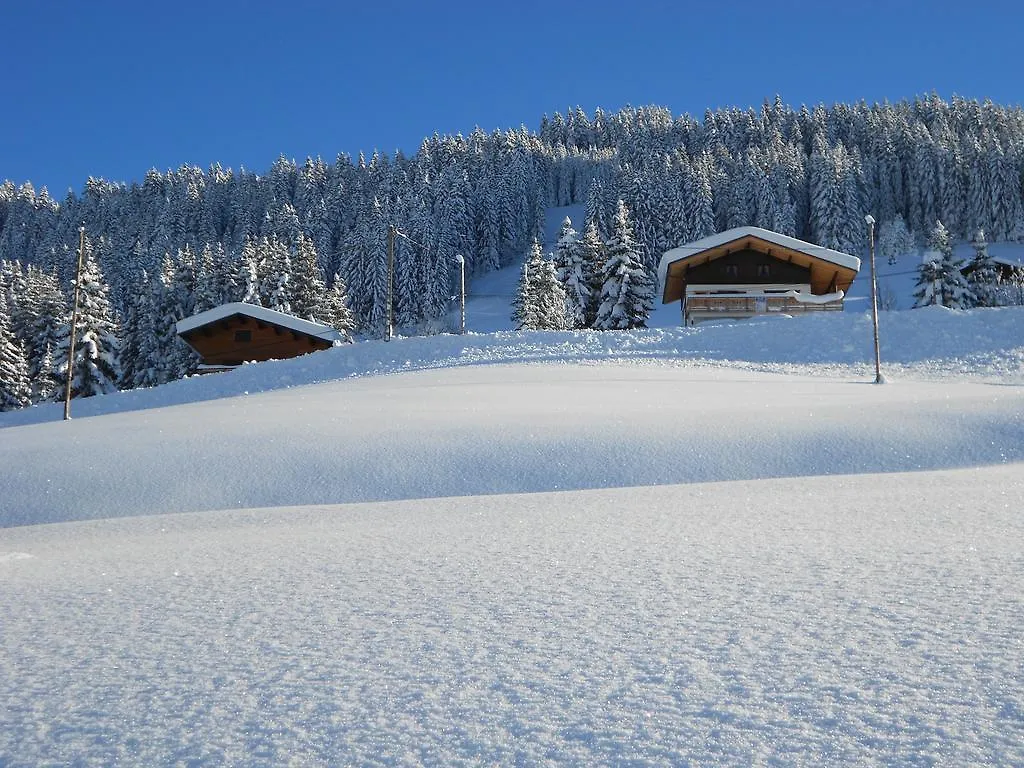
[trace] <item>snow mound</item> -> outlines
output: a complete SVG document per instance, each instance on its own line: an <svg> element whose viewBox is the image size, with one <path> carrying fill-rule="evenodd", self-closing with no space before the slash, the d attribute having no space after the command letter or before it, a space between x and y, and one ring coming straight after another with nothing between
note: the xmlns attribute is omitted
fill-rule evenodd
<svg viewBox="0 0 1024 768"><path fill-rule="evenodd" d="M530 365L465 365L270 390L264 393L6 429L0 442L0 526L202 510L321 504L816 475L923 470L1024 460L1024 387L946 379L869 385L871 379L814 373L782 375L714 364L643 359L644 337L621 335L618 342L633 345L635 360L569 364L550 340L539 335L516 338L516 349L535 341L538 361ZM596 360L611 336L591 334Z"/></svg>

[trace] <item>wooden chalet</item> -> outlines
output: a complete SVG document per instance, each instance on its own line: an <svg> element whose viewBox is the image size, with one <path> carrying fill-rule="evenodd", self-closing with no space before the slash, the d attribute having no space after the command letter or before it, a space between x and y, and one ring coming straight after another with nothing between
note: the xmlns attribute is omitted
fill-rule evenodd
<svg viewBox="0 0 1024 768"><path fill-rule="evenodd" d="M995 269L998 280L1005 283L1010 283L1019 278L1019 276L1024 275L1024 261L1020 261L1010 258L993 256L989 255ZM966 277L970 275L974 270L973 258L967 260L965 264L960 271ZM941 258L937 254L935 258Z"/></svg>
<svg viewBox="0 0 1024 768"><path fill-rule="evenodd" d="M771 231L752 226L731 229L667 251L659 263L659 279L663 303L680 302L684 325L714 318L745 318L768 313L788 314L842 309L844 296L860 269L859 258Z"/></svg>
<svg viewBox="0 0 1024 768"><path fill-rule="evenodd" d="M200 355L203 365L218 368L235 366L248 362L290 358L337 345L346 339L336 329L263 307L244 303L228 303L177 322L176 333Z"/></svg>

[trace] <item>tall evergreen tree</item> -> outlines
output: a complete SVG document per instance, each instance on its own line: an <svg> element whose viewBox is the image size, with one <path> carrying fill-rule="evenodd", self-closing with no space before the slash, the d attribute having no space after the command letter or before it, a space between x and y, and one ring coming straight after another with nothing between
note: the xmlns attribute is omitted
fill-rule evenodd
<svg viewBox="0 0 1024 768"><path fill-rule="evenodd" d="M144 273L138 287L139 297L132 324L126 324L126 343L135 354L130 367L131 379L125 383L129 388L152 387L172 380L175 376L173 360L174 350L171 325L172 317L163 311L164 303L167 299L166 286L172 278L168 275L162 279ZM165 269L171 269L169 258L165 263Z"/></svg>
<svg viewBox="0 0 1024 768"><path fill-rule="evenodd" d="M513 302L513 319L517 330L565 330L568 325L565 292L557 276L554 262L543 257L539 243L534 241L529 259L524 263L516 296Z"/></svg>
<svg viewBox="0 0 1024 768"><path fill-rule="evenodd" d="M585 219L585 228L593 225L603 242L609 235L609 229L606 212L605 188L600 178L594 177L591 181L586 198Z"/></svg>
<svg viewBox="0 0 1024 768"><path fill-rule="evenodd" d="M292 313L299 317L309 319L313 318L323 299L326 289L320 270L319 260L314 242L301 233L295 245L295 257L292 264L292 279L290 285L290 303Z"/></svg>
<svg viewBox="0 0 1024 768"><path fill-rule="evenodd" d="M260 288L260 264L256 244L251 238L246 237L238 260L233 271L232 285L233 293L231 300L248 304L261 305Z"/></svg>
<svg viewBox="0 0 1024 768"><path fill-rule="evenodd" d="M580 257L583 264L581 272L589 278L588 289L589 298L585 308L583 327L594 327L601 299L607 251L607 247L600 237L596 224L591 223L586 226L583 238L579 244Z"/></svg>
<svg viewBox="0 0 1024 768"><path fill-rule="evenodd" d="M292 263L287 245L275 235L260 240L257 250L261 270L260 281L260 303L267 308L288 314L292 314L291 299Z"/></svg>
<svg viewBox="0 0 1024 768"><path fill-rule="evenodd" d="M975 299L975 305L982 307L992 307L998 305L998 289L999 275L995 263L989 254L984 231L978 230L971 243L975 253L969 267L968 282Z"/></svg>
<svg viewBox="0 0 1024 768"><path fill-rule="evenodd" d="M28 361L24 345L16 339L11 327L6 297L3 291L0 291L0 411L12 410L24 407L31 403L32 391L28 373Z"/></svg>
<svg viewBox="0 0 1024 768"><path fill-rule="evenodd" d="M561 227L555 253L555 264L558 277L564 288L567 298L568 326L574 328L586 327L588 310L593 301L593 293L592 289L595 278L590 269L591 265L584 257L583 250L570 219L566 216Z"/></svg>
<svg viewBox="0 0 1024 768"><path fill-rule="evenodd" d="M935 304L958 309L965 309L973 306L974 298L969 285L961 272L962 261L955 258L952 244L948 232L941 222L937 221L929 239L929 249L919 270L919 275L913 295L915 299L915 308Z"/></svg>
<svg viewBox="0 0 1024 768"><path fill-rule="evenodd" d="M880 257L885 258L890 265L896 264L899 256L916 253L917 246L903 219L899 214L895 214L892 219L883 222L879 229L877 241L877 250Z"/></svg>
<svg viewBox="0 0 1024 768"><path fill-rule="evenodd" d="M347 341L351 341L351 336L355 329L355 319L349 307L346 287L343 278L336 273L329 288L323 293L313 317L315 321L336 329L345 335Z"/></svg>
<svg viewBox="0 0 1024 768"><path fill-rule="evenodd" d="M601 301L595 321L595 327L604 330L644 327L653 305L654 284L651 277L644 268L633 237L628 210L624 202L620 200L612 224L612 232L607 245L606 259L602 273L602 284Z"/></svg>
<svg viewBox="0 0 1024 768"><path fill-rule="evenodd" d="M28 346L30 379L33 383L34 399L44 401L49 400L51 391L61 386L60 378L55 366L55 355L59 345L61 330L69 320L69 310L55 274L39 271L35 273L34 288L36 297L34 302L36 315L30 320Z"/></svg>
<svg viewBox="0 0 1024 768"><path fill-rule="evenodd" d="M122 328L121 373L120 385L122 389L130 389L135 387L135 380L139 373L139 367L145 364L142 357L142 351L146 335L152 333L151 314L149 303L149 277L144 269L137 288L127 296Z"/></svg>
<svg viewBox="0 0 1024 768"><path fill-rule="evenodd" d="M109 299L109 289L94 256L90 239L86 237L79 288L79 309L76 328L75 351L72 372L72 397L85 397L117 391L120 378L120 331L118 321ZM65 327L62 331L57 352L60 374L66 377L70 327Z"/></svg>

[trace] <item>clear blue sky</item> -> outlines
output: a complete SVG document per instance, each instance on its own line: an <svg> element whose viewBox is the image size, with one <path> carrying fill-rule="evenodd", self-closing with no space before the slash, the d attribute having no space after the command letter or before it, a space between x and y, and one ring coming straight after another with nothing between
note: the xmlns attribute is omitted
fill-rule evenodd
<svg viewBox="0 0 1024 768"><path fill-rule="evenodd" d="M952 94L1016 105L1022 102L1024 62L1019 46L1024 17L1020 2L786 2L534 2L395 2L375 0L314 3L303 0L175 2L66 2L10 2L4 4L0 76L0 178L45 186L60 200L70 186L78 192L89 175L120 181L141 180L147 170L214 163L264 172L279 154L297 158L401 149L411 155L427 135L538 125L542 115L577 105L614 111L626 105L656 104L700 117L707 107L755 106L778 93L790 105L905 99L934 90L947 100Z"/></svg>

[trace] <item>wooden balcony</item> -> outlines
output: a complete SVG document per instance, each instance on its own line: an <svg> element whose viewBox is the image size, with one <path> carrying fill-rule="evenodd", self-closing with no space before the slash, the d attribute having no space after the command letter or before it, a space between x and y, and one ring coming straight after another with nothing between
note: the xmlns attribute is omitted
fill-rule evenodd
<svg viewBox="0 0 1024 768"><path fill-rule="evenodd" d="M689 322L715 318L744 318L773 313L794 314L825 311L841 311L843 307L843 299L825 302L813 302L801 301L792 296L767 294L731 293L709 293L703 294L687 295L685 299L685 315Z"/></svg>

